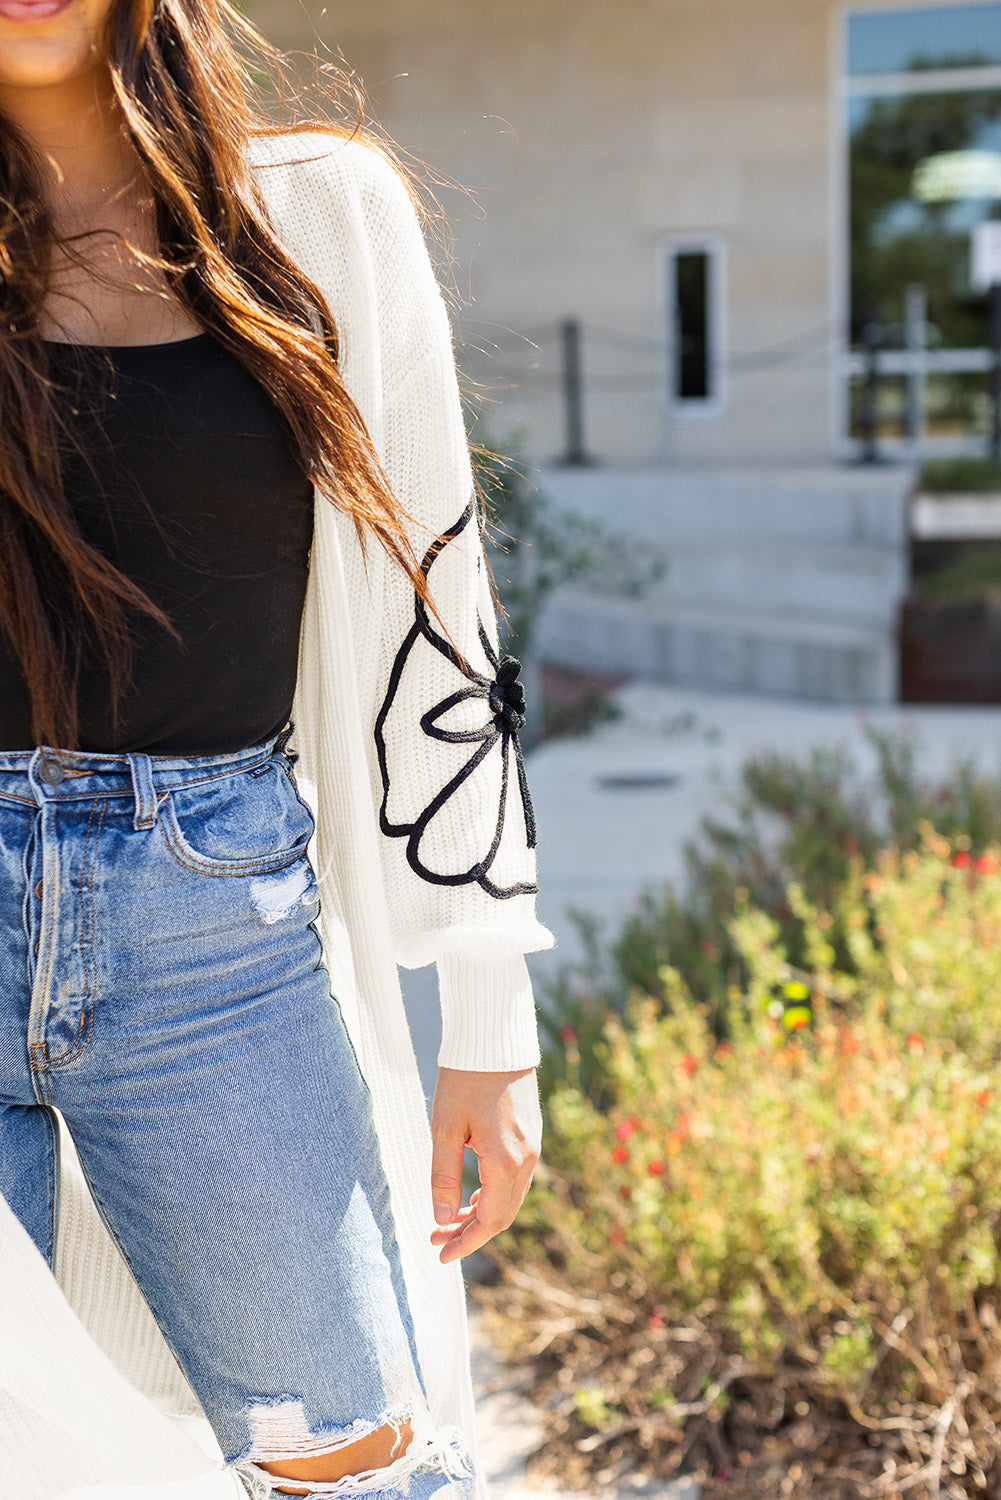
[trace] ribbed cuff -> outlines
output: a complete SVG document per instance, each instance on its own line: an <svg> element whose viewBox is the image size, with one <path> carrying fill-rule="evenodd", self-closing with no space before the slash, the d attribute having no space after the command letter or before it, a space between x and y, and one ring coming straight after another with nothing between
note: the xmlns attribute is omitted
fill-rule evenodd
<svg viewBox="0 0 1001 1500"><path fill-rule="evenodd" d="M513 1071L537 1066L541 1057L531 980L523 954L482 956L446 955L438 959L437 966L442 1022L442 1042L437 1065L467 1071Z"/></svg>

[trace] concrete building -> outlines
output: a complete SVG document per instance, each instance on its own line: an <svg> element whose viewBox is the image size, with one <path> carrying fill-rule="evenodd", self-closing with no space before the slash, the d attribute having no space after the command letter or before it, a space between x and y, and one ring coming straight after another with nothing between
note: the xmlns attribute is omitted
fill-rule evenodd
<svg viewBox="0 0 1001 1500"><path fill-rule="evenodd" d="M905 499L917 455L982 447L989 425L986 297L968 281L973 227L1001 212L1001 3L898 4L898 0L532 0L254 0L253 18L281 46L337 48L364 83L373 113L397 142L462 187L437 189L454 231L453 262L440 268L455 284L459 360L497 438L520 432L541 489L631 535L664 545L673 560L666 582L643 604L562 596L545 621L544 644L551 659L678 680L758 687L835 699L895 697L895 619L905 583ZM880 379L867 421L863 373L879 327ZM580 403L567 399L575 336L580 364ZM858 466L867 440L890 464Z"/></svg>

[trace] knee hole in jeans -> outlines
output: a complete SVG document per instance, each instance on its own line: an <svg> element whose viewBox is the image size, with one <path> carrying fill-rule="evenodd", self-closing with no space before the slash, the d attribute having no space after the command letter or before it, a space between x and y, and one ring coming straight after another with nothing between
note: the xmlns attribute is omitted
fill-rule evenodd
<svg viewBox="0 0 1001 1500"><path fill-rule="evenodd" d="M247 1459L237 1465L250 1470L250 1476L270 1486L272 1493L317 1497L334 1495L359 1496L392 1488L406 1489L410 1475L418 1469L435 1469L452 1478L465 1478L473 1472L459 1432L452 1428L435 1431L427 1410L408 1414L387 1412L371 1423L359 1418L349 1426L326 1434L309 1430L302 1401L291 1399L254 1404L249 1412L253 1445Z"/></svg>

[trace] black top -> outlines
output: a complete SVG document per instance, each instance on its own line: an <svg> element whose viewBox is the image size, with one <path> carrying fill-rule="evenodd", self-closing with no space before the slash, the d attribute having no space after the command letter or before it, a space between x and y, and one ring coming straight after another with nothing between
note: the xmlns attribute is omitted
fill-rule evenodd
<svg viewBox="0 0 1001 1500"><path fill-rule="evenodd" d="M291 709L313 524L313 490L293 452L285 421L257 381L206 332L176 343L136 346L47 345L61 411L82 440L82 453L67 445L62 462L66 496L83 534L167 613L180 635L184 648L150 618L130 611L138 643L133 680L121 703L121 733L112 735L107 672L93 652L85 655L80 694L80 750L182 755L234 753L278 735ZM0 632L0 749L34 749L26 685Z"/></svg>

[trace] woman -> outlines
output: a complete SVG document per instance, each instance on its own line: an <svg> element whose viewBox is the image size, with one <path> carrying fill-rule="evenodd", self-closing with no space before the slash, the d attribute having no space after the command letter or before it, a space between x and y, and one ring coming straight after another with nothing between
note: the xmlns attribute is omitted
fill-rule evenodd
<svg viewBox="0 0 1001 1500"><path fill-rule="evenodd" d="M512 1221L538 1155L537 1038L524 954L553 942L534 914L534 824L517 741L524 706L514 662L500 661L447 318L406 182L383 150L327 129L282 134L255 121L226 27L260 43L224 0L0 0L0 171L3 175L0 510L0 1495L21 1500L67 1495L165 1496L473 1493L483 1483L476 1469L459 1260ZM438 964L444 1033L430 1139L395 967ZM185 1412L212 1422L215 1463L163 1412ZM460 1209L464 1145L478 1152L481 1186Z"/></svg>

